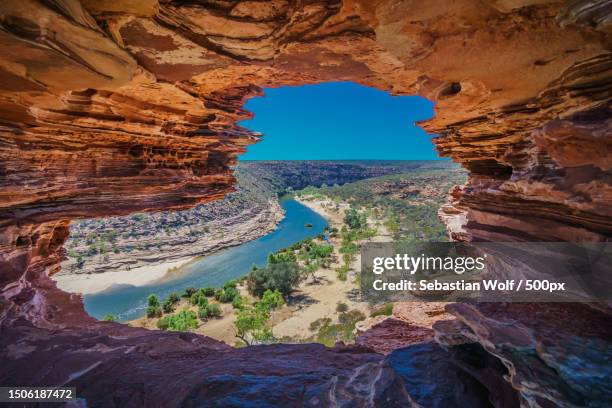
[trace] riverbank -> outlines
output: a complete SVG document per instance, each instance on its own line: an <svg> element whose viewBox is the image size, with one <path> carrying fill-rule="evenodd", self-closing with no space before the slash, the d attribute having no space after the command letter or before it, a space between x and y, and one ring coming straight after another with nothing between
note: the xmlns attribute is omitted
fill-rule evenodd
<svg viewBox="0 0 612 408"><path fill-rule="evenodd" d="M143 286L152 283L165 277L171 270L182 267L192 261L192 257L182 259L173 261L164 262L160 264L140 266L126 271L111 271L102 273L54 275L53 279L57 282L58 287L63 290L72 293L79 293L83 295L88 295L101 292L115 285L122 285Z"/></svg>
<svg viewBox="0 0 612 408"><path fill-rule="evenodd" d="M340 267L342 257L339 251L341 244L339 237L330 237L329 242L334 246L334 261L326 268L321 268L315 273L316 279L309 278L300 282L288 300L288 303L273 312L270 321L270 326L275 337L285 342L294 342L307 341L318 333L310 328L313 322L328 319L335 324L343 310L359 311L366 317L370 315L370 304L359 301L359 289L355 272L349 273L348 278L343 280L339 278L335 268ZM229 304L219 304L223 316L203 323L192 331L234 345L242 343L235 337L234 325L237 311ZM330 200L307 198L294 198L294 200L318 214L326 220L330 228L341 229L344 224L344 211L350 207L345 203L335 203ZM156 329L156 319L143 317L129 322L132 326ZM238 286L241 296L251 303L255 301L248 293L245 286ZM176 310L188 309L196 311L188 302L182 300ZM351 271L358 271L359 261L354 261L351 266ZM338 307L340 303L344 309Z"/></svg>
<svg viewBox="0 0 612 408"><path fill-rule="evenodd" d="M95 259L84 269L78 268L73 260L66 261L62 266L62 270L53 277L60 289L73 293L92 294L103 291L114 285L126 285L141 286L151 284L162 279L170 272L187 264L196 257L208 255L230 247L237 246L264 236L274 230L284 217L284 211L277 200L271 198L266 209L256 212L248 209L233 217L221 219L210 223L210 234L189 240L168 238L158 247L153 247L146 251L141 251L136 255L129 253L114 257L112 263L102 260L97 265ZM186 234L177 235L184 238Z"/></svg>

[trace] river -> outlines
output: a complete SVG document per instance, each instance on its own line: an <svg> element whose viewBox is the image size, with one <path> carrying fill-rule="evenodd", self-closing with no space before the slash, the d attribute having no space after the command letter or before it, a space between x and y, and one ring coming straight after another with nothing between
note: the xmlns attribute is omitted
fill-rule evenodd
<svg viewBox="0 0 612 408"><path fill-rule="evenodd" d="M265 265L268 254L289 246L306 238L322 234L328 222L315 212L294 200L284 199L281 204L285 211L285 216L274 231L255 240L202 257L197 258L157 282L142 286L116 285L102 292L84 296L85 309L91 315L99 319L108 314L115 314L121 322L132 320L143 316L146 308L146 297L151 294L155 294L163 301L171 292L182 293L186 287L192 286L197 288L209 286L219 287L229 280L239 278L249 273L253 264L260 266ZM309 223L313 227L305 227Z"/></svg>

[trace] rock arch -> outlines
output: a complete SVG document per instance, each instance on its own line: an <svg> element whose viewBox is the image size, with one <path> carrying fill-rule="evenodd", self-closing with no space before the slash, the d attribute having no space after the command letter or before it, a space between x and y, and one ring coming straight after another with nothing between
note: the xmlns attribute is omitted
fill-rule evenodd
<svg viewBox="0 0 612 408"><path fill-rule="evenodd" d="M610 9L606 2L530 0L391 1L387 0L269 1L232 0L107 2L102 0L8 0L0 5L0 202L0 270L3 365L9 368L1 381L78 384L92 400L108 403L104 393L126 380L119 389L125 405L167 400L163 393L150 389L138 391L129 378L137 372L152 385L161 382L152 372L161 368L176 376L194 359L211 367L227 366L227 360L267 361L273 372L281 358L298 358L320 376L319 381L304 375L301 367L288 368L294 391L305 385L310 401L318 401L334 377L346 394L360 399L352 372L370 364L383 381L375 385L367 375L359 379L380 393L412 401L380 359L362 350L324 351L315 346L279 346L256 351L228 351L224 346L197 336L153 333L95 322L84 314L79 300L57 290L47 277L58 269L70 219L162 209L180 209L222 197L233 188L232 166L242 149L260 136L235 124L250 115L242 107L246 99L260 92L261 87L348 80L399 94L420 94L436 102L436 118L421 125L434 134L438 152L464 165L471 173L468 183L455 191L441 213L454 240L490 240L607 241L612 230L610 199L610 94L611 90ZM555 374L564 360L559 356L537 363L520 353L507 361L513 385L525 400L544 405L543 401L580 403L584 389L571 374ZM458 304L451 309L464 326L440 327L441 332L464 331L466 342L488 344L486 351L505 360L484 332L510 338L512 333L500 331L499 322L512 318L531 331L533 350L542 350L546 325L526 307L497 306L479 309ZM581 318L580 327L594 336L592 347L607 351L606 313L576 305L562 308L540 306L538 317ZM206 386L222 391L230 385L202 381L203 371L193 370L192 387L176 398L197 401ZM534 364L543 372L546 388L520 370ZM20 370L25 358L37 362L38 372ZM585 335L576 330L561 332L560 342ZM237 373L222 372L248 388ZM67 363L65 370L54 365L58 355ZM571 355L570 344L555 345Z"/></svg>

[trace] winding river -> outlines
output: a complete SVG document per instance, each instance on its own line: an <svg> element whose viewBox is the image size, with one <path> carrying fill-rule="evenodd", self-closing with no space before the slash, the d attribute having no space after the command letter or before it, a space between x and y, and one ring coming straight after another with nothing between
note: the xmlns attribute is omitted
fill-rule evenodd
<svg viewBox="0 0 612 408"><path fill-rule="evenodd" d="M84 296L85 309L91 315L99 319L108 314L115 314L122 323L145 315L146 299L149 294L156 294L162 301L172 292L182 293L186 287L219 287L229 280L241 277L249 273L253 264L260 266L265 265L268 254L289 246L308 237L313 237L322 233L327 224L326 220L318 214L294 200L285 199L280 202L285 211L285 216L274 231L255 240L202 257L196 258L168 276L156 282L144 286L116 285L102 292ZM313 227L305 227L309 223Z"/></svg>

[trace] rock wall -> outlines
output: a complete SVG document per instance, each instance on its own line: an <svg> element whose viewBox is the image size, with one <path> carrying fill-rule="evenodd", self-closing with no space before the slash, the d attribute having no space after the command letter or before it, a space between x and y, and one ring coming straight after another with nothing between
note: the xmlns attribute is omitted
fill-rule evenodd
<svg viewBox="0 0 612 408"><path fill-rule="evenodd" d="M453 192L452 200L442 211L453 238L467 240L609 240L612 226L610 167L611 11L608 1L488 0L423 1L417 0L269 0L136 1L74 0L5 0L0 5L0 225L0 269L2 341L14 351L4 352L1 383L69 384L106 377L113 361L101 360L99 352L117 349L116 336L127 336L125 351L144 346L131 329L99 325L85 315L79 301L56 290L48 278L59 266L70 219L164 209L178 209L220 198L232 190L235 157L260 136L238 126L235 121L249 117L242 107L247 98L261 93L261 87L350 80L397 94L420 94L436 102L436 118L422 126L439 135L435 140L438 150L470 170L469 183ZM397 378L382 366L378 371L365 369L343 377L338 370L319 380L300 378L284 388L313 390L332 378L340 400L366 398L357 389L372 391L370 401L383 401L389 394L417 402L418 394L398 396ZM580 405L581 399L549 393L550 381L538 388L518 382L511 383L531 406ZM154 359L170 359L172 347L141 351L132 363L153 370ZM389 379L387 391L359 386L352 381L368 381L365 371ZM44 371L54 360L43 352L52 342L65 372ZM125 405L139 405L129 381L117 397ZM512 366L529 348L522 344L502 360ZM585 345L562 348L579 361L586 352ZM279 359L266 359L266 371L287 369ZM568 309L562 316L568 323L582 313L582 308ZM579 395L588 395L592 387L578 379ZM491 350L488 340L480 334L469 338ZM96 389L84 393L94 400L107 401ZM547 324L545 319L525 322L526 329ZM263 375L251 381L270 381ZM491 316L503 320L503 312Z"/></svg>

